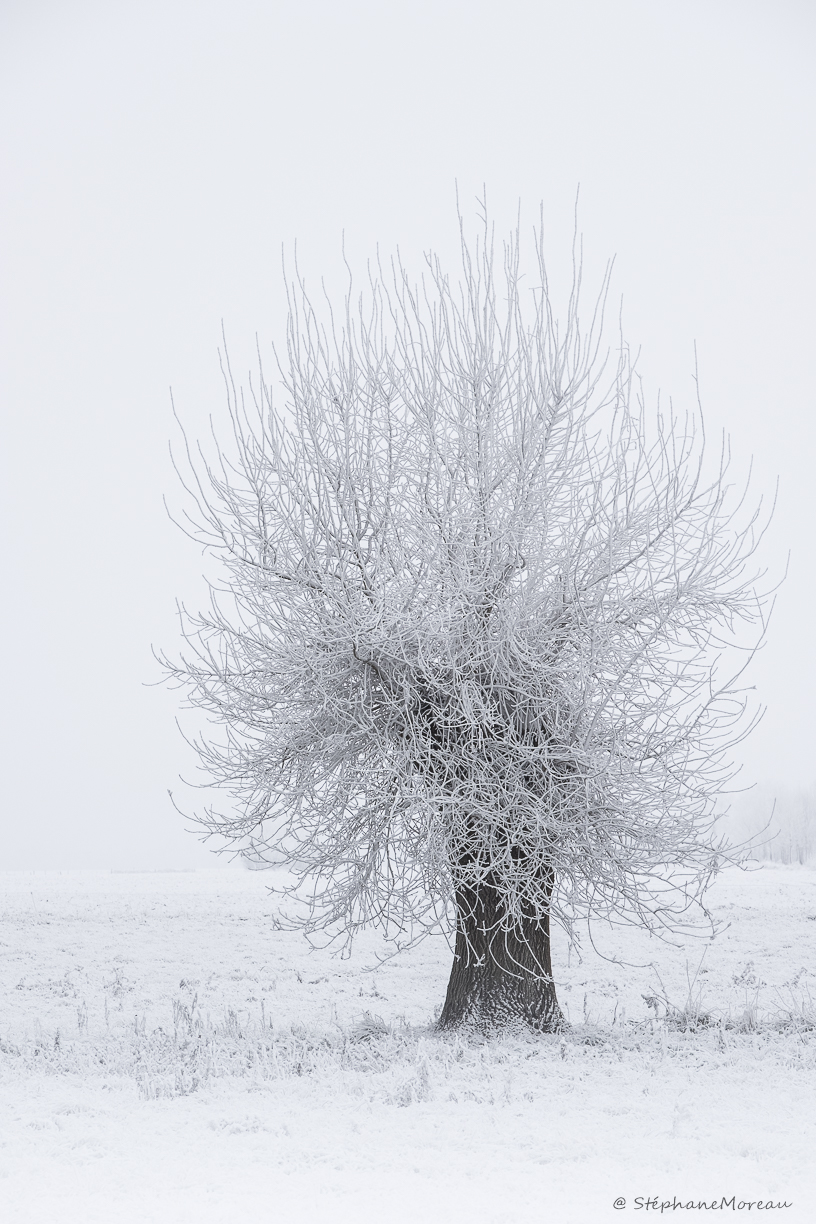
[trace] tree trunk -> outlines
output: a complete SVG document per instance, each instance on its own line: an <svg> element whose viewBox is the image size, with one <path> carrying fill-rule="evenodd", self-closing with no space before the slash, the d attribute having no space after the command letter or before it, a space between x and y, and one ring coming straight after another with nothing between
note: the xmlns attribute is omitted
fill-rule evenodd
<svg viewBox="0 0 816 1224"><path fill-rule="evenodd" d="M522 919L522 925L510 930L501 930L502 907L499 892L482 883L477 890L462 890L456 893L457 929L454 959L445 1002L438 1024L441 1030L469 1025L484 1033L519 1024L541 1031L557 1031L565 1025L557 1002L551 966L549 918Z"/></svg>

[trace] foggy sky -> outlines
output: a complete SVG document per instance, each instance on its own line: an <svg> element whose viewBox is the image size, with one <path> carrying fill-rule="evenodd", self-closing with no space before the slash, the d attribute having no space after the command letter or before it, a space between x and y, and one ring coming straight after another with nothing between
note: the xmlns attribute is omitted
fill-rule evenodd
<svg viewBox="0 0 816 1224"><path fill-rule="evenodd" d="M1 867L179 867L211 861L168 802L168 787L189 807L177 774L194 775L194 760L174 724L180 696L160 686L150 645L176 650L175 597L200 602L202 559L166 518L162 498L179 503L166 445L173 432L169 388L193 436L224 410L217 355L223 318L234 370L243 376L254 365L255 335L266 354L283 324L280 252L296 243L306 279L339 283L342 240L353 265L398 245L409 265L431 246L455 264L455 182L466 217L484 183L499 232L513 225L519 198L530 225L542 200L556 284L568 258L578 184L587 282L597 284L609 257L616 256L613 292L652 401L659 389L681 408L693 405L695 341L708 433L730 432L737 471L753 463L753 489L779 501L761 558L776 579L791 556L765 647L751 674L768 715L742 753L746 778L806 785L816 777L813 755L816 429L813 361L816 188L816 18L810 3L502 0L225 2L55 3L9 0L0 9L2 386L3 738Z"/></svg>

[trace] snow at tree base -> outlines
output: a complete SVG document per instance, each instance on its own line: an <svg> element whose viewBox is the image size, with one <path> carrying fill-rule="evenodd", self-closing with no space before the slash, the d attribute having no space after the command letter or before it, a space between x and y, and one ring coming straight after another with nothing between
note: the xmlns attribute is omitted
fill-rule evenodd
<svg viewBox="0 0 816 1224"><path fill-rule="evenodd" d="M570 957L562 932L554 932L554 954L561 966L560 1001L573 1028L562 1034L512 1035L485 1041L431 1031L450 966L448 944L441 934L381 965L382 937L362 934L349 960L310 950L303 936L278 929L266 874L227 869L184 874L10 873L0 877L3 955L0 965L0 1218L19 1224L228 1224L243 1219L275 1224L357 1221L361 1224L517 1224L521 1219L590 1224L632 1218L636 1197L793 1201L793 1208L760 1217L810 1224L816 1199L813 1153L816 1142L815 1071L816 869L767 865L751 873L725 872L711 890L713 913L729 925L714 942L690 938L670 949L634 930L599 932L599 951L631 963L614 965L588 948L582 962ZM699 1219L694 1211L660 1217Z"/></svg>

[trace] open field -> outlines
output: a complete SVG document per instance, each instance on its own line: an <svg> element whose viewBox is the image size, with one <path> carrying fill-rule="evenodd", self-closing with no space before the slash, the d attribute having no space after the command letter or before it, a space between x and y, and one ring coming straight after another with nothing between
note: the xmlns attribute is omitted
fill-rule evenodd
<svg viewBox="0 0 816 1224"><path fill-rule="evenodd" d="M668 948L631 931L597 931L598 952L632 963L615 964L587 946L580 962L557 935L553 955L560 1000L574 1027L564 1035L477 1042L433 1035L429 1028L444 996L451 955L441 936L378 966L379 939L364 936L346 961L309 948L301 937L277 929L269 874L226 869L185 874L9 873L0 876L0 1127L0 1219L14 1221L361 1221L552 1221L556 1224L591 1224L645 1213L697 1219L712 1212L637 1208L635 1199L736 1201L715 1214L752 1215L739 1201L793 1202L770 1218L809 1222L816 1212L816 869L765 865L760 870L725 875L710 893L714 914L731 924L713 942L696 939Z"/></svg>

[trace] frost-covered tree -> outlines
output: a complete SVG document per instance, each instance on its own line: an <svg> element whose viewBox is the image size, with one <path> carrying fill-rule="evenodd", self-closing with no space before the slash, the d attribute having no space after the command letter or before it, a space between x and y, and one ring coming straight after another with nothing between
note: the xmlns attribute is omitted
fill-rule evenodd
<svg viewBox="0 0 816 1224"><path fill-rule="evenodd" d="M441 1027L470 1023L486 1029L518 1020L546 1030L561 1024L551 968L550 923L573 933L584 917L610 917L664 932L687 920L724 855L714 833L714 804L730 772L728 750L745 728L739 677L717 680L717 657L742 622L762 621L748 562L756 546L756 514L738 526L723 459L707 467L699 418L647 411L625 344L602 347L608 273L585 327L579 318L580 259L562 324L553 313L538 230L532 279L522 279L518 230L497 259L487 225L482 238L462 241L461 277L452 281L433 255L415 284L398 258L348 293L341 313L313 304L300 277L290 284L288 332L275 394L262 378L246 399L225 369L232 432L210 461L188 447L187 487L196 501L187 528L222 565L209 611L183 617L187 653L168 672L221 728L196 742L207 777L233 799L223 814L209 809L198 819L259 859L293 864L305 929L353 932L374 923L400 946L445 923L456 945Z"/></svg>

